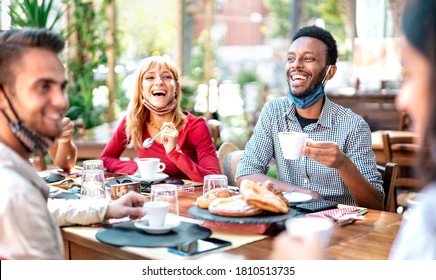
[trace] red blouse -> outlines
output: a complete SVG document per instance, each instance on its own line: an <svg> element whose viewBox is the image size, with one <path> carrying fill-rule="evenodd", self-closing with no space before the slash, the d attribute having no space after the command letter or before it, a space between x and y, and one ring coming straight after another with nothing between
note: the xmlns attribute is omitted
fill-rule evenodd
<svg viewBox="0 0 436 280"><path fill-rule="evenodd" d="M183 130L179 132L178 139L178 146L181 149L176 148L167 154L162 144L155 142L149 149L140 148L138 151L138 158L153 157L160 158L162 162L167 166L163 172L167 174L171 177L182 179L189 179L196 182L203 182L204 176L211 174L221 174L219 163L216 152L207 124L203 118L195 116L188 112L187 115L188 120ZM135 161L120 160L120 156L125 149L127 139L125 131L126 125L126 118L123 118L115 133L101 154L101 158L108 171L132 174L137 170L137 165ZM145 128L142 139L144 140L150 136Z"/></svg>

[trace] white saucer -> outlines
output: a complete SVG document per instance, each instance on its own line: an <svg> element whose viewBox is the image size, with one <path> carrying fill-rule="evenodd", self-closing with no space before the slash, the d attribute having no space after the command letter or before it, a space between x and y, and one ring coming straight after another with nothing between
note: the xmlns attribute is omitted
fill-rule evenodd
<svg viewBox="0 0 436 280"><path fill-rule="evenodd" d="M162 227L158 228L154 228L152 227L148 224L148 220L142 220L144 221L140 221L134 222L134 226L148 233L153 234L162 234L167 233L180 225L180 221L177 221L172 223L166 224Z"/></svg>
<svg viewBox="0 0 436 280"><path fill-rule="evenodd" d="M291 203L296 203L308 201L314 198L310 195L304 193L296 192L292 192L290 193L284 193L285 198Z"/></svg>
<svg viewBox="0 0 436 280"><path fill-rule="evenodd" d="M162 181L169 177L170 176L164 173L156 173L156 176L153 178L142 178L140 174L136 174L132 176L130 176L130 178L136 181L140 181L153 182L153 183Z"/></svg>

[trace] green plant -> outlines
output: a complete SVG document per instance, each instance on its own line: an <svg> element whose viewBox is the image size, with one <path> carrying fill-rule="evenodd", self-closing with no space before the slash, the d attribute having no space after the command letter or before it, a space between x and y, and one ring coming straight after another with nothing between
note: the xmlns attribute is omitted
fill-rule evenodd
<svg viewBox="0 0 436 280"><path fill-rule="evenodd" d="M33 27L46 28L52 30L57 22L60 20L63 14L63 11L54 11L52 8L53 0L49 0L46 4L45 0L40 1L36 0L24 0L21 2L15 2L10 5L9 15L11 16L12 27ZM49 23L49 16L53 12L56 14L51 23Z"/></svg>
<svg viewBox="0 0 436 280"><path fill-rule="evenodd" d="M244 84L245 85L248 83L255 82L259 82L260 79L256 73L252 71L244 71L239 74L237 78L237 83L240 84L242 90L244 88Z"/></svg>
<svg viewBox="0 0 436 280"><path fill-rule="evenodd" d="M108 118L106 108L102 106L94 106L93 101L93 91L100 86L105 84L105 80L98 80L94 73L99 66L106 64L106 42L104 41L106 28L105 21L105 10L107 6L107 1L103 1L102 5L98 10L93 6L92 2L84 3L80 0L71 0L74 5L73 18L71 23L71 27L77 40L74 46L75 54L68 61L68 70L69 78L71 82L68 88L70 107L66 115L72 119L83 118L85 122L85 127L90 128L106 122Z"/></svg>

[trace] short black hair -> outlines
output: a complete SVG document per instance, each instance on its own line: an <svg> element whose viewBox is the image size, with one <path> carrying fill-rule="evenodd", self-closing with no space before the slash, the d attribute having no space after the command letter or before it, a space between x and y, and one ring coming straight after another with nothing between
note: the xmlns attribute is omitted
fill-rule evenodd
<svg viewBox="0 0 436 280"><path fill-rule="evenodd" d="M297 32L292 38L292 42L301 37L310 37L315 38L324 42L327 46L327 65L335 65L337 60L338 54L336 42L331 33L320 27L314 25L312 26L307 26L300 29Z"/></svg>

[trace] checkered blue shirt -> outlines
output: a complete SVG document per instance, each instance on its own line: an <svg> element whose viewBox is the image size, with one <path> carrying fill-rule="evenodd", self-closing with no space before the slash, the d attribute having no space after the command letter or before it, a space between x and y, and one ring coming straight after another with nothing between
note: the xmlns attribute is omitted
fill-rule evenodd
<svg viewBox="0 0 436 280"><path fill-rule="evenodd" d="M309 139L317 141L332 141L337 143L339 147L351 160L362 174L373 186L379 190L384 200L384 194L381 175L377 170L375 157L371 145L371 132L368 124L359 116L350 110L332 102L326 97L323 109L318 122L309 125L302 129L296 117L295 104L287 97L280 97L266 103L261 113L252 135L245 148L244 154L237 168L236 178L241 176L259 173L267 174L271 160L275 159L277 163L279 180L291 184L319 192L323 198L347 205L357 205L349 190L335 169L327 167L305 156L301 156L296 160L288 160L284 159L278 137L278 132L289 131L303 132L308 134Z"/></svg>

